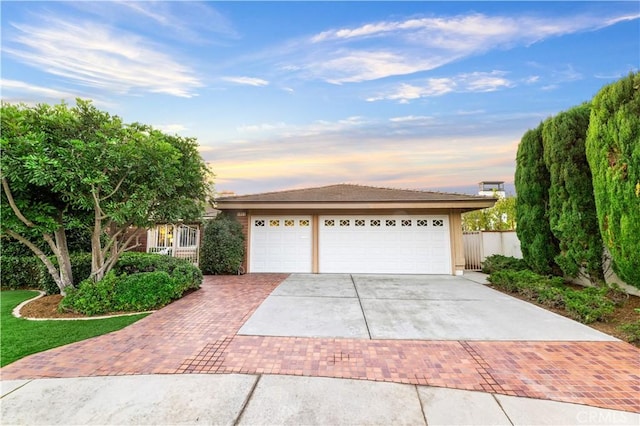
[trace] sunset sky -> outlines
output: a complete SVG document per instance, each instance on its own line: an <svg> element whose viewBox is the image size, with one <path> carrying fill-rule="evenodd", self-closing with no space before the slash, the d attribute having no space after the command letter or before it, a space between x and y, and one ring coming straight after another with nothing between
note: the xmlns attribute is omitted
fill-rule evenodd
<svg viewBox="0 0 640 426"><path fill-rule="evenodd" d="M213 166L218 191L233 191L240 194L341 183L464 192L481 180L513 181L516 147L523 133L547 117L590 99L602 87L640 67L640 2L327 2L12 2L2 1L2 100L10 102L40 103L74 102L75 97L92 99L97 106L130 122L142 122L171 133L198 138L203 158Z"/></svg>

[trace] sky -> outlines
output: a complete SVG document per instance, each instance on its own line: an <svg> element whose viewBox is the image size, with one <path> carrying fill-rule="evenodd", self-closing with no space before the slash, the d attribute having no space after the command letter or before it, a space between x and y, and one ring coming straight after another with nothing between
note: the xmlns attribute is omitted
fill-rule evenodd
<svg viewBox="0 0 640 426"><path fill-rule="evenodd" d="M197 138L202 156L215 174L216 191L244 194L345 183L387 187L473 193L481 180L513 182L517 145L524 132L549 117L590 99L603 87L640 67L640 2L187 2L121 1L29 2L1 1L1 94L3 101L25 104L75 102L75 98L91 99L97 107L130 122L146 123L171 134Z"/></svg>

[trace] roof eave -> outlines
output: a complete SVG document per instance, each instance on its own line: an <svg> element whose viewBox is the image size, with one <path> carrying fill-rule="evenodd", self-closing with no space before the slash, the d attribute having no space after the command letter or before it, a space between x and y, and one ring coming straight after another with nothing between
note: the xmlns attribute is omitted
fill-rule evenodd
<svg viewBox="0 0 640 426"><path fill-rule="evenodd" d="M498 199L495 198L488 198L484 199L450 200L408 201L395 201L329 202L291 202L281 201L277 202L243 201L219 201L216 207L221 210L281 210L285 209L306 210L351 210L374 209L470 209L472 210L492 207Z"/></svg>

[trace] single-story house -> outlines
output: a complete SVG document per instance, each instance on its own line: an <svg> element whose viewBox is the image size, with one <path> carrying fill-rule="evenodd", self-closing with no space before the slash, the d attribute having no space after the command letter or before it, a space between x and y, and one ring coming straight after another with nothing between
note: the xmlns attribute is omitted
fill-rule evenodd
<svg viewBox="0 0 640 426"><path fill-rule="evenodd" d="M496 198L482 196L385 188L347 184L247 195L221 197L216 200L216 208L230 215L242 224L246 240L246 256L243 266L246 272L329 273L462 274L465 266L461 219L463 212L494 206Z"/></svg>

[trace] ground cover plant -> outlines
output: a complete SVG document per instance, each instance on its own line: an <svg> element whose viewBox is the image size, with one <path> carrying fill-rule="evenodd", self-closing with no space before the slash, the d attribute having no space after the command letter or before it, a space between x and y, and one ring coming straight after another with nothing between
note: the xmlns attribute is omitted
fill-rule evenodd
<svg viewBox="0 0 640 426"><path fill-rule="evenodd" d="M102 319L75 321L52 320L46 321L32 321L21 318L17 318L12 315L12 310L23 301L35 296L38 292L23 290L5 291L0 293L0 324L2 331L0 335L0 366L4 366L28 355L100 335L121 329L143 318L147 314L142 314Z"/></svg>
<svg viewBox="0 0 640 426"><path fill-rule="evenodd" d="M533 303L544 308L586 324L598 330L639 346L640 342L640 297L628 295L616 286L587 287L566 283L563 278L537 274L523 266L523 260L498 255L488 257L486 261L490 275L488 279L495 289Z"/></svg>

